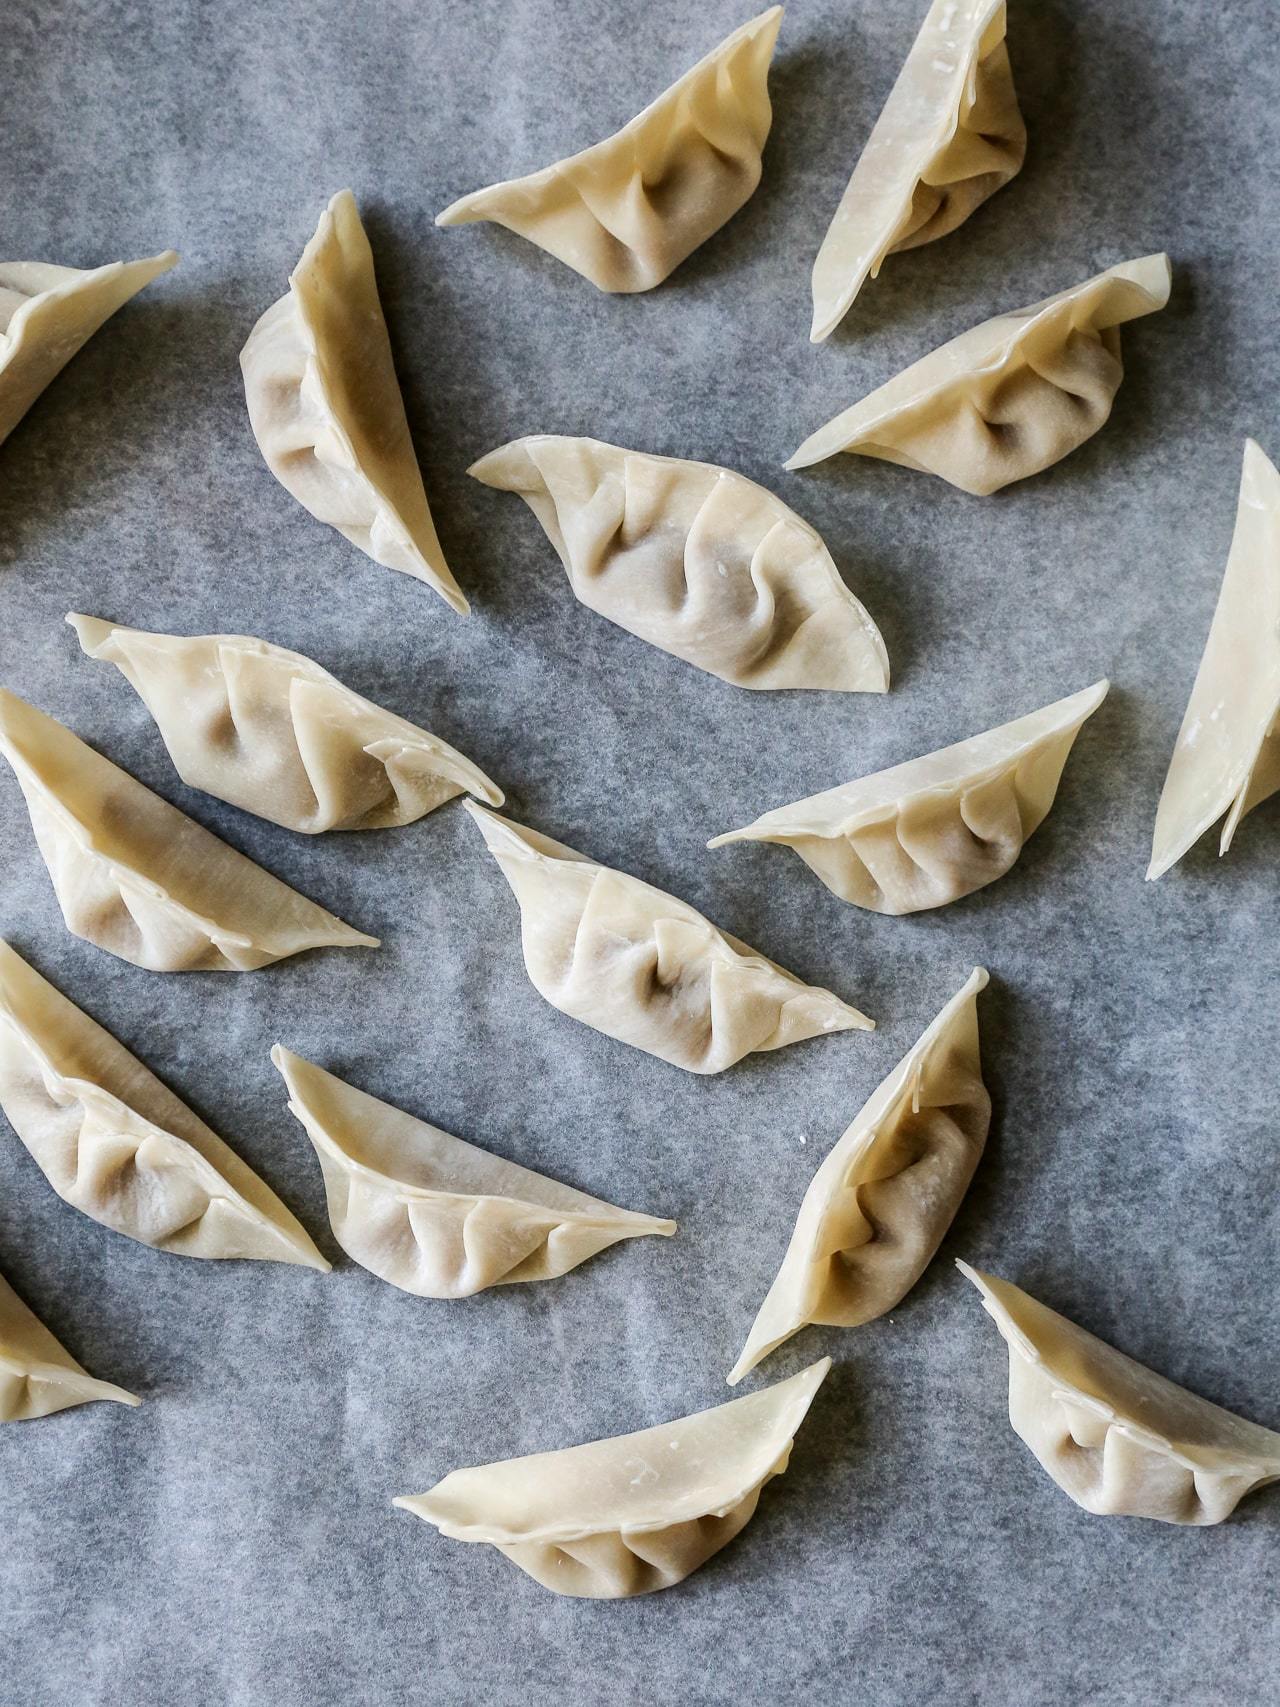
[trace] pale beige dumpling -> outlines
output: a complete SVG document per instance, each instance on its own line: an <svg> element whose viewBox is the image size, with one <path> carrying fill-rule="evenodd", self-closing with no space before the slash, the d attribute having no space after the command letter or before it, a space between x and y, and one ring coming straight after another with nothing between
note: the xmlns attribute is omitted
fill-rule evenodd
<svg viewBox="0 0 1280 1707"><path fill-rule="evenodd" d="M1026 153L1026 131L1016 96L1007 49L1005 0L933 0L913 47L877 121L822 244L813 271L813 342L823 341L846 314L868 276L875 279L888 255L924 245L957 229L987 199L1019 173Z"/></svg>
<svg viewBox="0 0 1280 1707"><path fill-rule="evenodd" d="M130 1052L36 972L9 945L0 941L0 1108L60 1198L100 1224L152 1248L194 1258L277 1261L328 1271L329 1266L298 1221L265 1182Z"/></svg>
<svg viewBox="0 0 1280 1707"><path fill-rule="evenodd" d="M0 1423L31 1420L94 1401L110 1401L136 1408L142 1401L120 1387L91 1377L20 1298L0 1274Z"/></svg>
<svg viewBox="0 0 1280 1707"><path fill-rule="evenodd" d="M648 1235L671 1236L676 1223L620 1209L456 1138L356 1088L277 1044L271 1058L287 1085L290 1110L305 1128L322 1166L332 1228L340 1245L358 1264L398 1288L421 1297L461 1299L493 1286L558 1278L619 1241Z"/></svg>
<svg viewBox="0 0 1280 1707"><path fill-rule="evenodd" d="M308 657L253 637L233 635L179 636L135 630L76 613L67 616L87 656L116 665L142 699L157 724L178 774L188 785L287 828L308 834L337 830L367 830L407 825L466 791L496 806L504 795L471 761L444 741L354 693Z"/></svg>
<svg viewBox="0 0 1280 1707"><path fill-rule="evenodd" d="M813 433L784 465L789 469L805 468L841 452L863 455L935 475L973 495L988 495L1052 466L1092 437L1106 423L1123 376L1119 327L1166 306L1171 285L1169 257L1158 253L1120 265L1044 301L987 321L929 354Z"/></svg>
<svg viewBox="0 0 1280 1707"><path fill-rule="evenodd" d="M733 471L712 465L639 453L590 439L537 434L500 447L473 465L468 473L488 486L518 493L532 509L559 555L580 602L634 635L713 675L743 688L885 692L890 682L884 641L870 615L844 584L819 534L773 494Z"/></svg>
<svg viewBox="0 0 1280 1707"><path fill-rule="evenodd" d="M601 1599L625 1598L669 1588L683 1580L739 1534L754 1515L764 1484L787 1469L793 1439L831 1365L825 1358L790 1379L766 1389L664 1425L570 1448L452 1472L426 1494L398 1497L392 1502L433 1524L446 1538L492 1545L543 1586L563 1595Z"/></svg>
<svg viewBox="0 0 1280 1707"><path fill-rule="evenodd" d="M982 1077L976 997L988 984L988 973L979 967L872 1096L821 1165L805 1194L787 1252L728 1381L734 1384L793 1335L811 1324L852 1328L873 1320L895 1307L920 1278L954 1218L985 1147L992 1105Z"/></svg>
<svg viewBox="0 0 1280 1707"><path fill-rule="evenodd" d="M446 562L433 521L408 426L374 274L372 254L351 191L334 195L289 282L290 289L256 324L240 356L251 428L269 468L290 494L317 519L334 527L375 562L425 581L458 613L466 615L469 605Z"/></svg>
<svg viewBox="0 0 1280 1707"><path fill-rule="evenodd" d="M1215 615L1158 806L1148 880L1160 877L1225 813L1219 854L1228 852L1241 819L1280 788L1280 474L1256 442L1248 440L1245 449L1235 531Z"/></svg>
<svg viewBox="0 0 1280 1707"><path fill-rule="evenodd" d="M762 152L772 121L767 78L783 11L777 5L738 29L618 132L590 148L532 174L465 195L437 216L442 227L486 220L499 223L557 257L605 292L639 292L655 287L745 204L760 182Z"/></svg>
<svg viewBox="0 0 1280 1707"><path fill-rule="evenodd" d="M151 281L177 264L178 255L171 249L148 259L114 263L88 270L35 262L0 262L0 444L6 439L39 395L106 320Z"/></svg>
<svg viewBox="0 0 1280 1707"><path fill-rule="evenodd" d="M598 864L546 836L502 818L468 801L467 805L521 907L524 962L533 985L552 1006L596 1030L693 1073L721 1072L754 1051L769 1051L819 1035L872 1027L873 1022L825 989L807 985L738 940L722 932L689 905L629 875Z"/></svg>
<svg viewBox="0 0 1280 1707"><path fill-rule="evenodd" d="M1080 728L1104 700L1109 686L1107 680L1017 720L928 755L771 811L750 825L711 839L708 848L752 840L791 847L839 899L883 914L900 915L947 905L1000 878L1015 864L1025 843L1051 810L1065 764Z"/></svg>
<svg viewBox="0 0 1280 1707"><path fill-rule="evenodd" d="M353 929L249 860L81 741L60 722L0 688L0 751L14 770L26 801L37 844L70 932L140 967L164 972L252 970L305 950L327 946L377 947L378 940Z"/></svg>
<svg viewBox="0 0 1280 1707"><path fill-rule="evenodd" d="M1280 1436L1193 1394L1133 1360L1007 1282L959 1262L958 1267L976 1285L1009 1350L1009 1407L1012 1426L1056 1483L1083 1509L1097 1515L1134 1516L1199 1527L1223 1522L1247 1493L1280 1479Z"/></svg>

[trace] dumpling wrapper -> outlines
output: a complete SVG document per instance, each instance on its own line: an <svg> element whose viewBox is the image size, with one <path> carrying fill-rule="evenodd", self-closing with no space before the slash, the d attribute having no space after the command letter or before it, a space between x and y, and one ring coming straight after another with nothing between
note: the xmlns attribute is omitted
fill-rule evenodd
<svg viewBox="0 0 1280 1707"><path fill-rule="evenodd" d="M1220 841L1220 855L1228 852L1241 819L1280 787L1280 474L1255 441L1246 441L1235 533L1209 636L1159 802L1148 879L1158 878L1182 857L1223 813L1227 814Z"/></svg>
<svg viewBox="0 0 1280 1707"><path fill-rule="evenodd" d="M0 940L0 1108L60 1198L101 1225L158 1250L195 1258L275 1261L330 1270L304 1229L270 1187L128 1050L35 971L7 944Z"/></svg>
<svg viewBox="0 0 1280 1707"><path fill-rule="evenodd" d="M967 1190L986 1144L992 1106L981 1072L977 996L989 981L986 969L978 968L868 1101L818 1169L804 1197L788 1250L728 1380L732 1386L766 1357L809 1324L852 1328L870 1322L894 1308L916 1283L935 1254Z"/></svg>
<svg viewBox="0 0 1280 1707"><path fill-rule="evenodd" d="M90 1402L106 1400L137 1408L142 1400L118 1386L91 1377L19 1297L0 1274L0 1423L31 1420Z"/></svg>
<svg viewBox="0 0 1280 1707"><path fill-rule="evenodd" d="M170 249L153 257L86 270L36 262L0 262L0 444L5 440L43 390L103 324L147 284L176 265L179 257Z"/></svg>
<svg viewBox="0 0 1280 1707"><path fill-rule="evenodd" d="M1106 680L1017 720L928 755L768 812L749 826L711 839L708 848L744 841L774 842L793 849L836 896L859 907L895 916L947 905L976 891L1007 873L1052 807L1065 763L1081 726L1104 700L1110 684Z"/></svg>
<svg viewBox="0 0 1280 1707"><path fill-rule="evenodd" d="M1026 153L1026 131L1016 96L1006 44L1006 0L933 0L913 47L877 121L824 240L813 269L813 343L824 340L845 315L868 277L877 278L886 256L926 244L957 229L987 199L1020 172Z"/></svg>
<svg viewBox="0 0 1280 1707"><path fill-rule="evenodd" d="M940 347L813 433L784 465L791 470L810 466L844 450L936 475L972 495L988 495L1050 467L1092 437L1106 422L1123 376L1119 326L1165 307L1172 286L1168 255L1155 254L1120 265L1029 308L998 316Z"/></svg>
<svg viewBox="0 0 1280 1707"><path fill-rule="evenodd" d="M258 866L81 741L60 722L0 688L0 751L13 768L26 800L37 845L47 867L69 931L144 969L163 971L246 971L309 949L327 946L378 946L378 940L353 929Z"/></svg>
<svg viewBox="0 0 1280 1707"><path fill-rule="evenodd" d="M470 608L446 562L433 521L408 426L376 283L371 250L350 190L333 196L289 281L290 289L256 324L240 356L251 428L270 470L295 499L318 520L333 526L375 562L425 581L460 615Z"/></svg>
<svg viewBox="0 0 1280 1707"><path fill-rule="evenodd" d="M959 1262L957 1266L977 1286L1009 1349L1011 1424L1051 1477L1082 1508L1094 1514L1144 1517L1170 1523L1201 1526L1223 1522L1246 1494L1280 1478L1280 1436L1195 1395L1126 1356L1009 1283Z"/></svg>
<svg viewBox="0 0 1280 1707"><path fill-rule="evenodd" d="M496 806L505 796L471 761L444 741L353 692L308 657L256 638L236 635L179 636L141 631L72 612L67 617L88 657L115 664L137 692L155 720L180 777L188 785L284 827L308 834L337 830L367 830L407 825L468 790Z"/></svg>
<svg viewBox="0 0 1280 1707"><path fill-rule="evenodd" d="M794 1437L832 1363L826 1357L790 1379L763 1390L664 1425L570 1448L452 1472L426 1494L398 1497L392 1502L435 1525L446 1538L491 1544L543 1586L563 1595L601 1599L624 1598L668 1588L683 1580L740 1533L753 1516L764 1484L787 1468Z"/></svg>
<svg viewBox="0 0 1280 1707"><path fill-rule="evenodd" d="M393 1285L422 1298L469 1297L492 1286L557 1278L618 1241L648 1235L671 1236L676 1223L623 1210L482 1150L356 1088L277 1044L271 1059L287 1084L290 1110L305 1129L321 1162L332 1228L339 1244L358 1264Z"/></svg>
<svg viewBox="0 0 1280 1707"><path fill-rule="evenodd" d="M751 1052L772 1050L819 1035L873 1027L873 1022L825 989L808 986L737 939L722 932L689 905L629 875L598 864L550 838L465 801L465 808L474 818L521 907L523 957L532 984L552 1006L596 1030L700 1075L723 1071Z"/></svg>
<svg viewBox="0 0 1280 1707"><path fill-rule="evenodd" d="M883 692L889 687L889 662L881 635L868 613L845 585L819 534L773 494L735 472L711 465L639 453L589 439L536 434L502 446L475 463L467 472L488 486L518 493L532 509L561 558L575 595L585 605L641 639L736 686L754 689L791 688Z"/></svg>
<svg viewBox="0 0 1280 1707"><path fill-rule="evenodd" d="M465 195L436 216L439 227L489 220L500 224L560 259L606 293L651 290L736 213L754 193L761 177L761 154L773 120L767 79L784 8L776 5L734 32L615 135L543 170Z"/></svg>

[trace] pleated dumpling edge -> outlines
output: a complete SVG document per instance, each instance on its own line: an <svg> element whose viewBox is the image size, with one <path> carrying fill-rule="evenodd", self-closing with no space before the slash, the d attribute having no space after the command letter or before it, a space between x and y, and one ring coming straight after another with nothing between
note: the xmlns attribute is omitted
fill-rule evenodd
<svg viewBox="0 0 1280 1707"><path fill-rule="evenodd" d="M139 1397L111 1383L94 1378L75 1359L0 1274L0 1423L35 1420L79 1405L104 1400L136 1409L142 1402Z"/></svg>

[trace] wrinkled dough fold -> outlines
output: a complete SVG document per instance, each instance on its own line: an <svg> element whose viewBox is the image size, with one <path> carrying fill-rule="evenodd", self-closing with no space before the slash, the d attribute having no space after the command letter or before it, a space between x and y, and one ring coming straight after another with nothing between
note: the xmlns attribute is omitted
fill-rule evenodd
<svg viewBox="0 0 1280 1707"><path fill-rule="evenodd" d="M82 1404L104 1399L135 1408L142 1401L120 1387L92 1378L68 1352L0 1275L0 1423L38 1419Z"/></svg>

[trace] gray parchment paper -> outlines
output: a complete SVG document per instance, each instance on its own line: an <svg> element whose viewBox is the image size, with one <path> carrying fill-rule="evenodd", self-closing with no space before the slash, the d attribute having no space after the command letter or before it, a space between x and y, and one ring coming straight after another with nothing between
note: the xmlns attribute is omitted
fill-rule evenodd
<svg viewBox="0 0 1280 1707"><path fill-rule="evenodd" d="M11 0L4 27L4 254L87 266L175 245L184 261L96 336L0 451L0 676L246 853L385 942L379 953L318 953L253 975L160 977L119 962L65 932L12 776L0 773L3 934L178 1089L284 1195L333 1258L318 1166L267 1058L277 1038L432 1122L619 1203L680 1219L679 1237L623 1244L563 1280L444 1304L406 1297L344 1260L329 1278L285 1266L188 1262L129 1243L61 1205L9 1129L0 1130L0 1267L93 1372L142 1393L141 1411L99 1405L0 1432L0 1696L7 1706L842 1701L1263 1707L1280 1692L1280 1490L1264 1491L1214 1531L1088 1517L1054 1487L1007 1425L1005 1348L950 1259L989 1265L1178 1381L1259 1421L1278 1424L1276 884L1280 808L1256 811L1224 864L1207 840L1157 887L1142 882L1155 803L1225 565L1245 433L1277 455L1276 18L1268 0L1011 0L1011 53L1032 142L1026 170L953 237L890 262L828 348L808 345L808 269L828 218L917 27L924 0L791 0L772 81L777 112L760 190L736 220L650 296L612 298L498 227L436 232L432 215L462 191L545 164L613 130L750 13L738 0L266 0ZM76 608L147 628L255 633L312 655L353 686L458 744L508 789L512 815L688 898L726 928L876 1016L880 1030L801 1045L700 1081L558 1016L525 980L513 897L457 806L400 832L302 839L183 788L143 708L116 672L81 659L62 614ZM555 1599L490 1550L451 1543L388 1502L456 1467L633 1429L716 1403L819 1158L976 962L994 974L980 1011L996 1116L985 1162L936 1263L893 1317L849 1334L811 1330L758 1372L775 1380L829 1349L838 1364L751 1528L682 1588L628 1604ZM815 524L886 634L896 682L888 697L746 694L656 652L581 608L525 506L465 478L477 454L527 431L563 431L728 464L769 485ZM443 543L476 610L466 622L311 519L266 472L247 423L236 356L256 318L279 294L328 196L350 184L365 214L412 425ZM810 428L951 334L1162 246L1176 263L1171 308L1125 331L1127 376L1109 427L1051 472L988 501L865 459L789 476L779 466ZM1077 744L1053 814L1008 878L950 909L897 921L843 907L782 849L702 845L763 809L968 735L1106 675L1115 689Z"/></svg>

